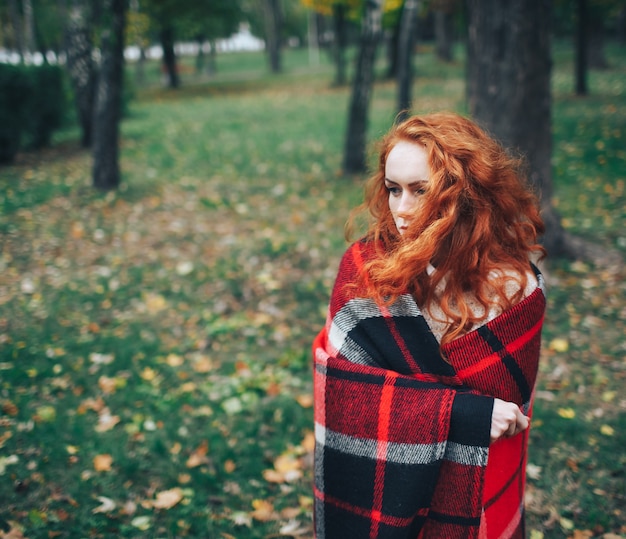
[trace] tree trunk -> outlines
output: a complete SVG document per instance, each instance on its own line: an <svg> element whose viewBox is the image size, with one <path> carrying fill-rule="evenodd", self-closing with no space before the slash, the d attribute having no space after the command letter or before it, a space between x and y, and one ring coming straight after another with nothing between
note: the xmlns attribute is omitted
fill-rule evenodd
<svg viewBox="0 0 626 539"><path fill-rule="evenodd" d="M589 18L589 35L587 51L588 57L587 59L589 67L593 69L607 69L609 66L605 52L605 36L604 13L592 12Z"/></svg>
<svg viewBox="0 0 626 539"><path fill-rule="evenodd" d="M626 7L622 7L619 12L618 16L617 27L617 31L618 41L622 46L626 44Z"/></svg>
<svg viewBox="0 0 626 539"><path fill-rule="evenodd" d="M217 71L217 40L213 38L209 42L210 48L207 72L210 75L214 75Z"/></svg>
<svg viewBox="0 0 626 539"><path fill-rule="evenodd" d="M587 11L587 0L577 0L577 21L576 36L575 59L575 89L576 95L582 96L588 94L587 79L587 31L586 27L587 19L586 15Z"/></svg>
<svg viewBox="0 0 626 539"><path fill-rule="evenodd" d="M386 78L389 80L393 80L398 78L399 64L399 53L400 55L399 46L400 36L402 24L402 16L399 17L390 34L387 34L386 42L387 44L387 65Z"/></svg>
<svg viewBox="0 0 626 539"><path fill-rule="evenodd" d="M334 86L343 86L347 83L345 54L347 42L346 4L333 4L334 47L334 56L336 67Z"/></svg>
<svg viewBox="0 0 626 539"><path fill-rule="evenodd" d="M169 23L165 23L161 29L160 35L163 52L163 66L167 79L169 88L174 89L178 88L180 84L174 47L174 31L172 27Z"/></svg>
<svg viewBox="0 0 626 539"><path fill-rule="evenodd" d="M469 0L468 70L468 95L469 109L474 118L506 146L525 155L528 162L530 180L541 195L542 209L547 225L544 244L553 256L565 254L564 231L554 209L550 204L553 190L550 159L552 150L550 74L551 70L550 45L550 0Z"/></svg>
<svg viewBox="0 0 626 539"><path fill-rule="evenodd" d="M196 40L198 47L198 52L196 56L196 60L195 65L196 74L199 75L203 73L205 69L205 56L203 48L205 41L205 36L201 34L196 36Z"/></svg>
<svg viewBox="0 0 626 539"><path fill-rule="evenodd" d="M24 40L25 48L28 53L33 54L37 49L35 37L35 27L33 5L32 0L22 0L24 23Z"/></svg>
<svg viewBox="0 0 626 539"><path fill-rule="evenodd" d="M411 109L413 73L413 55L417 30L417 20L419 4L418 0L405 0L401 18L398 46L398 116L397 120L400 121L408 117Z"/></svg>
<svg viewBox="0 0 626 539"><path fill-rule="evenodd" d="M14 37L14 44L22 62L24 59L24 54L25 50L23 26L18 7L17 0L9 0L9 15Z"/></svg>
<svg viewBox="0 0 626 539"><path fill-rule="evenodd" d="M368 112L374 77L374 65L377 46L382 34L382 0L370 0L366 3L362 23L361 37L349 111L343 166L344 172L349 174L362 172L366 171L366 139L368 124Z"/></svg>
<svg viewBox="0 0 626 539"><path fill-rule="evenodd" d="M435 23L435 38L436 44L435 48L436 56L439 60L446 62L451 62L453 59L452 49L453 41L453 22L452 13L438 8L434 13Z"/></svg>
<svg viewBox="0 0 626 539"><path fill-rule="evenodd" d="M618 260L616 255L594 244L588 243L565 232L559 215L551 204L553 191L551 166L552 138L551 132L550 53L550 0L468 0L468 82L467 86L469 109L474 118L507 147L526 156L529 178L541 197L542 213L546 226L543 242L550 255L554 257L584 258L591 261L613 264Z"/></svg>
<svg viewBox="0 0 626 539"><path fill-rule="evenodd" d="M270 69L272 73L279 73L282 71L281 56L281 38L280 33L282 14L281 16L279 0L264 0L265 39Z"/></svg>
<svg viewBox="0 0 626 539"><path fill-rule="evenodd" d="M307 21L307 40L309 61L309 65L317 67L320 63L319 42L319 36L317 23L318 19L316 12L309 10Z"/></svg>
<svg viewBox="0 0 626 539"><path fill-rule="evenodd" d="M73 89L78 118L81 129L81 145L85 148L90 147L92 142L93 120L96 75L92 54L93 45L92 40L92 17L85 2L81 0L77 0L70 6L68 14L65 41L67 63L66 63Z"/></svg>
<svg viewBox="0 0 626 539"><path fill-rule="evenodd" d="M120 184L119 150L118 146L119 134L119 124L121 115L124 57L125 0L104 0L103 12L105 20L100 35L102 53L98 81L94 113L93 178L94 187L104 190L114 189Z"/></svg>

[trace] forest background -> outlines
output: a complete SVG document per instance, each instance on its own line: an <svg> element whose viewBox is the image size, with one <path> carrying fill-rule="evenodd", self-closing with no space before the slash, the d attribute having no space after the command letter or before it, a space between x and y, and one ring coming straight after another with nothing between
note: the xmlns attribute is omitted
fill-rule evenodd
<svg viewBox="0 0 626 539"><path fill-rule="evenodd" d="M351 88L337 81L337 55L284 44L276 71L264 51L219 54L211 61L179 56L175 88L161 60L126 65L125 110L120 139L121 184L107 192L92 189L92 154L82 146L78 115L71 106L47 148L19 151L13 163L0 169L0 537L311 537L312 429L310 343L321 325L338 260L345 247L342 228L350 209L360 201L365 174L347 176L342 170L342 149ZM623 265L554 259L548 261L549 305L531 440L527 502L529 537L626 538L626 399L622 396L626 372L626 289ZM603 47L605 66L589 71L587 96L576 96L574 20L558 8L552 69L555 206L567 231L623 256L626 252L626 49L620 38L618 19L609 19ZM467 113L464 89L464 44L459 38L444 62L432 34L419 40L414 59L413 111L447 110ZM368 135L370 144L389 128L396 116L396 81L389 76L389 58L379 50ZM310 16L291 4L300 21L295 43L305 43ZM348 80L356 53L349 39L345 54ZM262 9L252 28L263 34ZM359 29L349 21L353 40Z"/></svg>

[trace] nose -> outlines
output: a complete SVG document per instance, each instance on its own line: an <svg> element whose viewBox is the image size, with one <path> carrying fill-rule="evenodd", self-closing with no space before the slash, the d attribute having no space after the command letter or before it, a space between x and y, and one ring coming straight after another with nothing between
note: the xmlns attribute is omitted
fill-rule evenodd
<svg viewBox="0 0 626 539"><path fill-rule="evenodd" d="M398 207L397 211L398 215L403 216L410 216L413 212L416 206L417 200L414 194L409 191L410 190L405 190L402 194Z"/></svg>

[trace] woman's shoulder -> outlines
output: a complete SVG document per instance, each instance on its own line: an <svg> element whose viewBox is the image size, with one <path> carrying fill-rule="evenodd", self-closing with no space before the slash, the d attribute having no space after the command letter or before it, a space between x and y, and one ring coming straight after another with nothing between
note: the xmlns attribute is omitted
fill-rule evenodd
<svg viewBox="0 0 626 539"><path fill-rule="evenodd" d="M539 287L543 288L543 280L540 272L536 266L529 261L526 271L521 273L517 268L503 266L501 269L492 270L489 275L489 281L503 281L506 295L510 298L517 294L524 285L522 296L524 298L530 295Z"/></svg>

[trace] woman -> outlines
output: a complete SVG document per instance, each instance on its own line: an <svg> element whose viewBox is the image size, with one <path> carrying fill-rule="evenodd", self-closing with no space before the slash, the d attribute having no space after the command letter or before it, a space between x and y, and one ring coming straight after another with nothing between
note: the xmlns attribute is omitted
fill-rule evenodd
<svg viewBox="0 0 626 539"><path fill-rule="evenodd" d="M536 239L544 231L535 199L523 181L518 163L471 121L454 114L440 113L410 118L392 129L383 141L377 170L368 183L364 207L372 217L366 236L349 248L342 259L330 302L327 324L314 341L315 373L315 525L317 538L504 538L524 536L523 500L529 420L540 349L540 336L545 306L542 277L529 259L546 254Z"/></svg>

